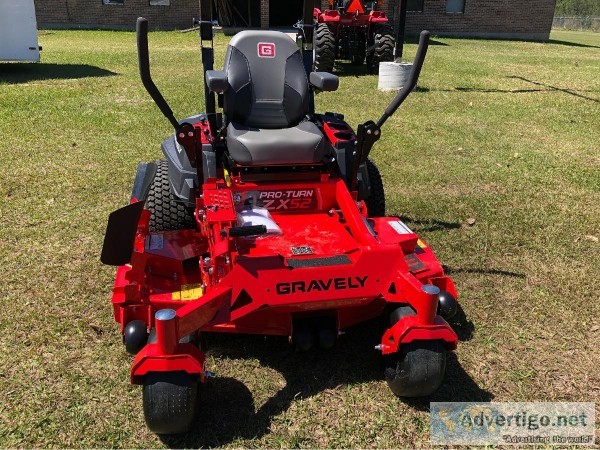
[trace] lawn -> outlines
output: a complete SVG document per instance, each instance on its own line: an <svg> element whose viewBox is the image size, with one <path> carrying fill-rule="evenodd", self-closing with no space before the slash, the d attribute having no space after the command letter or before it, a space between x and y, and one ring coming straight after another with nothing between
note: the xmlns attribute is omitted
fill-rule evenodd
<svg viewBox="0 0 600 450"><path fill-rule="evenodd" d="M207 367L218 375L202 390L202 410L195 433L176 440L160 439L147 431L143 419L140 388L129 384L130 357L124 352L109 302L114 271L98 261L108 213L127 204L137 163L162 158L159 144L170 132L169 126L140 85L133 32L52 31L40 36L43 63L34 65L0 63L0 262L0 447L154 447L173 446L300 447L428 447L428 400L405 403L394 397L385 384L372 346L379 338L368 324L348 331L332 352L293 353L284 339L228 337L215 338L207 358ZM456 281L471 328L463 329L456 356L449 359L446 381L431 400L480 401L600 401L598 286L600 262L600 33L554 31L550 43L434 38L422 75L419 89L387 124L372 155L383 173L389 214L398 214L430 244ZM193 33L163 32L150 35L154 78L179 118L200 111L203 104L197 36ZM351 125L378 117L394 95L376 91L377 78L341 64L340 90L317 97L317 109L343 112ZM221 65L228 37L216 36L216 61ZM406 59L414 57L416 44L406 46Z"/></svg>

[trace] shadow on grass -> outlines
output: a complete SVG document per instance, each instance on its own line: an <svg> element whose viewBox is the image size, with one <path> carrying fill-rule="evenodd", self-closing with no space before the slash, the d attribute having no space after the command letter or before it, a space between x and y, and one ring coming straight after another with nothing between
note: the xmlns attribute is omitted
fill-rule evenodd
<svg viewBox="0 0 600 450"><path fill-rule="evenodd" d="M457 229L461 228L461 224L458 222L450 222L433 219L424 220L415 218L410 216L401 215L401 219L414 229L419 232L429 232L445 230Z"/></svg>
<svg viewBox="0 0 600 450"><path fill-rule="evenodd" d="M462 87L460 86L453 89L433 89L434 91L445 92L464 92L487 93L514 94L545 92L561 92L580 98L594 102L599 103L599 99L583 95L574 90L567 88L562 88L527 79L520 76L507 76L507 78L516 79L527 82L539 87L535 88L521 89L508 89L486 88ZM577 90L581 92L583 90ZM583 92L589 92L584 90Z"/></svg>
<svg viewBox="0 0 600 450"><path fill-rule="evenodd" d="M161 436L162 442L172 448L205 447L222 446L238 439L249 439L260 438L270 432L272 418L286 411L295 400L309 398L326 390L332 390L339 386L358 384L384 379L381 355L374 349L374 343L380 342L383 325L382 320L374 320L351 328L331 351L315 350L303 353L294 351L285 338L211 334L208 339L209 347L208 354L231 359L257 359L262 366L269 367L283 375L286 385L257 409L251 392L241 381L228 377L215 377L203 386L200 393L200 412L193 430L186 434L175 436ZM449 355L446 380L434 398L452 399L457 401L476 400L491 398L490 394L480 390L476 384L460 366L455 356ZM419 404L412 401L410 405Z"/></svg>
<svg viewBox="0 0 600 450"><path fill-rule="evenodd" d="M592 101L600 104L600 100L595 98L585 96L567 88L562 88L543 83L535 81L519 76L509 76L506 78L516 79L527 82L533 84L537 86L541 86L548 89L552 91L558 91L580 98Z"/></svg>
<svg viewBox="0 0 600 450"><path fill-rule="evenodd" d="M573 47L592 48L600 48L600 46L579 43L567 41L552 39L550 39L546 42L550 44L569 46Z"/></svg>
<svg viewBox="0 0 600 450"><path fill-rule="evenodd" d="M457 311L455 315L451 319L447 320L457 335L459 341L462 342L468 341L472 339L475 331L475 326L473 322L469 320L464 311L461 304L459 302Z"/></svg>
<svg viewBox="0 0 600 450"><path fill-rule="evenodd" d="M419 43L420 35L418 34L410 34L405 36L404 43L407 44L417 44ZM430 46L449 46L449 44L444 42L439 41L434 38L430 38L429 43Z"/></svg>
<svg viewBox="0 0 600 450"><path fill-rule="evenodd" d="M445 378L439 389L433 394L427 397L408 399L404 400L406 404L419 411L428 411L430 407L430 402L488 402L494 399L494 395L488 391L480 388L464 370L458 361L455 353L449 353L447 357L446 370Z"/></svg>
<svg viewBox="0 0 600 450"><path fill-rule="evenodd" d="M466 268L454 268L444 265L443 267L445 272L449 275L459 273L470 273L486 275L492 275L505 276L523 279L527 278L525 274L509 271L497 269Z"/></svg>
<svg viewBox="0 0 600 450"><path fill-rule="evenodd" d="M456 87L453 89L448 89L443 91L447 92L451 92L455 91L464 92L494 93L522 93L545 92L551 92L552 89L507 89L483 88L461 87Z"/></svg>
<svg viewBox="0 0 600 450"><path fill-rule="evenodd" d="M62 79L75 79L91 77L104 77L117 75L117 73L98 67L85 64L72 64L20 63L0 63L0 83L4 82L12 84L26 83L32 81Z"/></svg>
<svg viewBox="0 0 600 450"><path fill-rule="evenodd" d="M346 61L341 61L337 60L335 64L334 70L334 74L341 78L346 77L356 77L365 76L369 75L367 71L367 67L366 64L359 65L355 65L350 62Z"/></svg>

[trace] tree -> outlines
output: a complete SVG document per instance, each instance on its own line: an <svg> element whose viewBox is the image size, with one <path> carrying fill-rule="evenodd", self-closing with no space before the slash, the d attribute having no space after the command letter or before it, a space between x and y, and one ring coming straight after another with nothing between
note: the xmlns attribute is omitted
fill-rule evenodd
<svg viewBox="0 0 600 450"><path fill-rule="evenodd" d="M600 17L600 1L596 0L557 0L555 11L555 16L561 17L570 16L575 16L580 17L585 16Z"/></svg>

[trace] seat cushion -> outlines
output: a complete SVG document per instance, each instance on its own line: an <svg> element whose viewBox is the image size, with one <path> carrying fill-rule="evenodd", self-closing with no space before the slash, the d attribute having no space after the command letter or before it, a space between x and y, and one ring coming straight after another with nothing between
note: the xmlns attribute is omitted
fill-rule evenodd
<svg viewBox="0 0 600 450"><path fill-rule="evenodd" d="M322 161L325 149L323 136L319 129L314 123L306 121L301 123L294 127L279 129L259 129L233 122L227 126L227 145L230 156L239 164L251 166L272 165L313 164Z"/></svg>

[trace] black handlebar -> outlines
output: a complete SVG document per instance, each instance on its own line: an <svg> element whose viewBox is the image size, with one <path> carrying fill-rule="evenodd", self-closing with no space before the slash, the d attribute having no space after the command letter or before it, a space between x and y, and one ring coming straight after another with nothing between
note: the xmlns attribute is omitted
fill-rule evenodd
<svg viewBox="0 0 600 450"><path fill-rule="evenodd" d="M169 121L176 131L179 127L179 123L175 117L173 112L153 81L150 72L148 44L148 20L144 18L140 17L137 21L136 29L139 71L142 82L147 91L163 114Z"/></svg>
<svg viewBox="0 0 600 450"><path fill-rule="evenodd" d="M390 116L393 115L398 108L404 101L415 87L417 83L426 55L428 49L430 32L425 30L421 32L420 37L418 50L408 79L402 90L397 95L386 109L384 113L378 121L376 126L381 127Z"/></svg>

